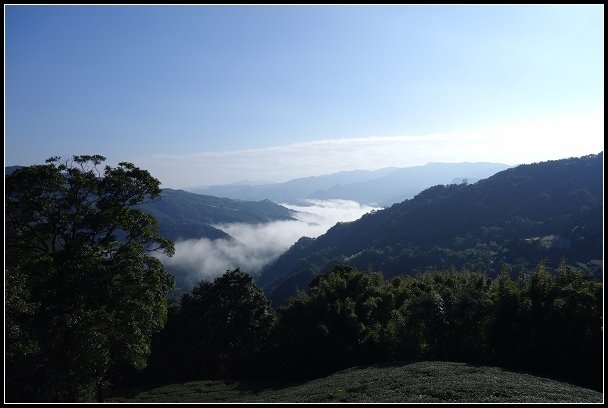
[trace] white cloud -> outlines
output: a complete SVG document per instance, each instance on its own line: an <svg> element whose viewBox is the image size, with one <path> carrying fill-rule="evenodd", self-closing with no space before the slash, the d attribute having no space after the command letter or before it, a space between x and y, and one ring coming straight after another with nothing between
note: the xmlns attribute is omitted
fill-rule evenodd
<svg viewBox="0 0 608 408"><path fill-rule="evenodd" d="M221 184L243 179L285 181L299 177L321 175L345 170L362 169L372 170L387 167L403 167L421 165L431 162L465 162L488 161L509 164L528 163L595 153L603 150L604 118L603 109L582 114L546 118L464 133L453 133L413 136L394 136L323 140L257 149L221 152L206 152L187 155L159 155L132 160L137 165L148 170L163 183L164 187L184 188L212 184Z"/></svg>
<svg viewBox="0 0 608 408"><path fill-rule="evenodd" d="M240 223L215 225L230 235L234 239L226 240L191 239L175 242L175 254L171 259L160 255L161 261L178 275L178 284L186 291L203 279L210 280L229 270L239 267L244 271L255 274L270 262L276 259L302 236L316 237L324 233L339 221L346 222L356 220L364 214L377 208L346 200L308 200L309 205L301 206L284 204L285 206L300 212L295 215L296 221L279 221L261 224L248 224Z"/></svg>

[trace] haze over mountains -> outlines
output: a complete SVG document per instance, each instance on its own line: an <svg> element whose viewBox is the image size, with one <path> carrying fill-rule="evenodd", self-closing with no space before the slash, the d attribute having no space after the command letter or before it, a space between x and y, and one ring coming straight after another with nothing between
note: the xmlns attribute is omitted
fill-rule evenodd
<svg viewBox="0 0 608 408"><path fill-rule="evenodd" d="M160 200L148 204L143 208L158 219L162 233L176 242L176 255L172 258L163 258L164 265L178 278L178 288L187 291L201 279L209 279L222 273L227 269L239 267L251 273L257 273L302 237L317 237L338 222L351 221L370 211L381 209L371 203L390 202L414 195L427 187L443 182L471 182L509 166L493 163L430 163L424 166L405 168L387 168L375 171L356 170L315 177L300 178L284 183L258 185L238 183L205 189L206 195L165 188ZM233 198L218 198L212 194L227 196Z"/></svg>
<svg viewBox="0 0 608 408"><path fill-rule="evenodd" d="M409 354L390 354L387 360L420 355L431 360L446 358L444 352L453 347L455 359L468 354L476 365L484 355L471 339L491 339L491 350L500 350L501 344L521 344L527 354L519 356L522 368L544 368L560 375L572 373L585 384L595 384L600 367L601 314L601 286L598 282L603 270L603 154L516 166L474 183L455 176L449 185L437 184L385 209L342 199L299 199L300 204L277 204L269 200L244 201L164 188L160 199L141 207L158 220L163 235L175 241L174 257L156 255L175 279L174 295L184 294L181 304L203 288L209 288L231 272L251 281L250 273L266 296L253 284L264 304L298 311L285 321L294 323L293 329L276 333L291 333L285 351L275 351L282 367L335 367L332 358L344 365L360 365L369 356L381 355L374 350L414 350ZM186 349L175 338L191 339L188 329L166 325L177 350ZM507 331L479 331L479 316L490 316L496 311L493 322L482 327L505 327ZM227 321L223 316L211 331L205 323L194 322L192 327L203 327L205 333L224 328ZM373 185L375 180L398 176L400 171L390 170L385 176L348 185ZM540 303L550 306L545 324L536 319ZM437 354L416 354L429 344L437 344ZM417 321L426 329L428 321L439 324L427 332L410 324ZM188 351L176 365L178 373L193 354ZM517 347L505 349L505 361L511 361ZM511 309L511 320L502 321L504 305ZM445 173L450 165L425 166ZM562 259L577 269L558 268ZM562 342L559 335L560 329L572 334ZM224 294L240 293L231 283ZM509 281L500 271L522 278ZM230 303L226 310L231 316L235 307ZM297 356L296 360L280 360L283 356ZM341 187L336 185L324 191L340 191ZM91 191L83 197L96 201ZM571 356L562 361L555 360L555 356ZM550 278L552 269L559 269L554 278ZM217 340L223 348L229 341ZM431 275L420 272L444 271ZM311 288L308 294L296 293ZM547 268L536 267L542 261ZM193 342L199 350L201 341Z"/></svg>
<svg viewBox="0 0 608 408"><path fill-rule="evenodd" d="M386 168L374 171L358 170L340 172L323 176L300 178L281 183L251 185L242 183L189 189L193 192L215 196L244 200L259 200L268 199L278 203L287 202L296 202L303 199L335 199L352 200L364 204L387 206L412 197L425 188L439 184L448 184L458 180L476 181L490 176L509 167L505 164L481 162L477 163L429 163L425 165L402 168Z"/></svg>
<svg viewBox="0 0 608 408"><path fill-rule="evenodd" d="M483 267L495 273L502 262L528 267L544 257L555 263L562 254L596 272L601 264L602 153L577 159L559 160L515 167L494 163L437 163L405 168L387 168L375 171L358 170L292 180L284 183L255 185L251 182L205 188L203 194L165 188L160 199L142 206L145 211L158 219L162 234L176 243L176 255L173 259L162 258L165 265L178 279L178 287L185 292L201 279L211 279L229 269L239 267L250 273L261 273L257 280L277 303L283 302L297 287L305 289L312 278L337 263L347 263L362 269L377 269L389 276L440 267ZM384 210L370 203L395 204ZM4 168L7 175L19 166Z"/></svg>

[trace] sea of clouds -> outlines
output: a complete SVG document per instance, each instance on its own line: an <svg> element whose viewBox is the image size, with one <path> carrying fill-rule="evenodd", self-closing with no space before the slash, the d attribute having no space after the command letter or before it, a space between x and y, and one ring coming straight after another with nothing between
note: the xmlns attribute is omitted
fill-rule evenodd
<svg viewBox="0 0 608 408"><path fill-rule="evenodd" d="M301 237L318 237L338 222L347 222L356 220L366 213L380 208L360 204L354 201L344 200L307 200L300 205L280 204L295 211L294 220L279 221L257 224L238 223L213 225L230 235L232 239L209 240L205 238L180 241L175 242L175 255L170 258L162 255L161 260L168 270L176 276L177 289L184 292L188 291L202 280L212 280L226 271L238 268L254 275L260 272L264 266L275 260Z"/></svg>

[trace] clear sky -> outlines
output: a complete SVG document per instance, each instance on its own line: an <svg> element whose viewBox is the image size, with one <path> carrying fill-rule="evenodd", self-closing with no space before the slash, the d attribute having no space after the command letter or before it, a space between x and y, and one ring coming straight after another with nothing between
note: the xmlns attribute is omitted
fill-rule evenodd
<svg viewBox="0 0 608 408"><path fill-rule="evenodd" d="M167 187L189 187L248 179L278 181L342 170L418 165L431 161L489 161L517 164L595 153L603 150L604 104L604 6L578 6L13 6L5 6L5 165L39 164L52 155L103 154L111 164L127 160L147 169Z"/></svg>

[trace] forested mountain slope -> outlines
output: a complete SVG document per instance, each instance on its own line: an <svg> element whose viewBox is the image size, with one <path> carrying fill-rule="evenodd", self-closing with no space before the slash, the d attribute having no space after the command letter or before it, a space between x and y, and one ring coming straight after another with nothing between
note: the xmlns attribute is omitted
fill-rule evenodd
<svg viewBox="0 0 608 408"><path fill-rule="evenodd" d="M603 211L603 152L595 155L523 165L505 170L474 184L438 185L425 190L413 198L394 205L389 208L366 215L354 222L337 224L317 239L303 238L271 265L264 270L258 280L276 304L281 303L294 293L296 288L306 289L309 282L317 275L337 263L346 263L363 270L378 270L387 277L438 268L466 268L485 271L492 275L496 274L504 262L516 269L531 266L544 259L549 267L556 266L561 258L596 273L601 270L603 241L602 229Z"/></svg>
<svg viewBox="0 0 608 408"><path fill-rule="evenodd" d="M161 198L143 206L143 210L156 217L159 222L162 234L173 240L195 238L206 238L213 239L228 238L227 234L211 225L227 223L260 223L278 220L291 220L293 211L267 200L256 202L235 200L192 193L181 190L163 189Z"/></svg>

